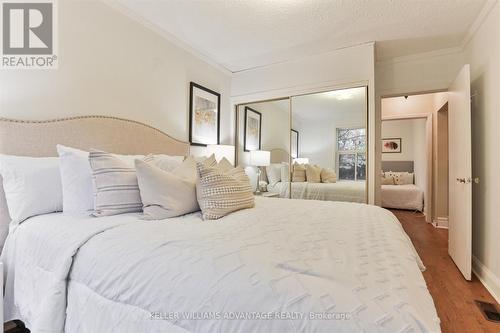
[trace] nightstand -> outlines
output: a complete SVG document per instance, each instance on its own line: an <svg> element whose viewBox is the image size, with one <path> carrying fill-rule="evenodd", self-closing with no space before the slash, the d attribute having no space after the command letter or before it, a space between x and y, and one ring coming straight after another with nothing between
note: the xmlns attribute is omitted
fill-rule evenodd
<svg viewBox="0 0 500 333"><path fill-rule="evenodd" d="M272 198L279 198L279 193L273 192L260 192L260 194L253 194L256 196Z"/></svg>

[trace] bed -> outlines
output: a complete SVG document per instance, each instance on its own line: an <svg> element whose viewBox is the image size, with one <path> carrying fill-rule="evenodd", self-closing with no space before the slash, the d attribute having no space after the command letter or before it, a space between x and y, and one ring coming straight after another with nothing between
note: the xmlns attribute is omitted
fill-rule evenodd
<svg viewBox="0 0 500 333"><path fill-rule="evenodd" d="M288 332L440 332L439 319L421 272L424 267L410 240L393 214L379 207L353 203L297 200L277 200L257 197L255 208L238 211L217 221L202 221L200 212L161 221L144 221L138 213L96 218L87 216L56 213L31 217L10 231L1 256L5 271L5 320L21 319L32 332ZM141 124L112 118L84 118L53 122L34 123L0 120L0 153L54 156L52 144L73 142L83 149L95 146L130 154L143 153L156 150L166 154L188 152L189 146ZM18 143L19 138L31 137L35 133L46 140ZM127 143L140 131L141 144ZM91 133L113 130L99 137ZM119 135L116 131L125 127L128 131Z"/></svg>
<svg viewBox="0 0 500 333"><path fill-rule="evenodd" d="M289 198L290 186L291 183L291 198L294 199L319 200L328 201L339 201L363 203L366 203L366 183L363 181L338 181L335 183L321 183L299 182L279 182L273 185L268 185L268 191L275 193L279 193L280 197L285 198Z"/></svg>
<svg viewBox="0 0 500 333"><path fill-rule="evenodd" d="M381 185L381 205L386 208L423 211L424 209L424 190L419 186L415 184L407 184L403 185ZM414 173L414 161L382 161L382 168L383 172L405 172Z"/></svg>

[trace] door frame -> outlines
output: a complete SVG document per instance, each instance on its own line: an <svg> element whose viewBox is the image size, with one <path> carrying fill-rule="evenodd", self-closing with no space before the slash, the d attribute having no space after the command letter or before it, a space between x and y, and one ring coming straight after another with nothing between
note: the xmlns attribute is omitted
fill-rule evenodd
<svg viewBox="0 0 500 333"><path fill-rule="evenodd" d="M433 112L426 115L422 114L409 114L385 117L381 117L380 127L382 127L382 121L404 120L421 119L426 119L426 139L427 148L426 146L427 162L427 170L426 174L427 178L427 184L426 188L424 192L425 208L424 212L426 223L432 223L433 199L432 191L433 185ZM380 149L380 157L382 161L382 152Z"/></svg>

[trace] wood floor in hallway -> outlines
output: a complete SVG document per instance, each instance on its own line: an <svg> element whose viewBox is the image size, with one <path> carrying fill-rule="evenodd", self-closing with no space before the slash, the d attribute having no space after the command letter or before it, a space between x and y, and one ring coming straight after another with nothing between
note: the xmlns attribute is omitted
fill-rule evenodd
<svg viewBox="0 0 500 333"><path fill-rule="evenodd" d="M405 230L411 239L427 269L423 274L437 309L438 315L441 320L442 333L451 333L500 332L500 324L487 321L477 307L474 300L480 300L495 303L494 299L474 274L471 283L465 280L449 256L447 248L448 238L448 231L444 229L436 229L431 224L426 223L423 215L409 211L391 210L401 222Z"/></svg>

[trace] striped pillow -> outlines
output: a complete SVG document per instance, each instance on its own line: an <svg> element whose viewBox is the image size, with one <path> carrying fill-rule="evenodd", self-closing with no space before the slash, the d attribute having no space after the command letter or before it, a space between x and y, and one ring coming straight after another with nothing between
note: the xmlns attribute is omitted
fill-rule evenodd
<svg viewBox="0 0 500 333"><path fill-rule="evenodd" d="M208 167L202 163L197 163L197 169L199 177L198 188L198 202L202 212L204 219L209 220L218 219L238 210L254 207L254 198L249 179L242 167L238 167L225 171L220 170L216 167Z"/></svg>
<svg viewBox="0 0 500 333"><path fill-rule="evenodd" d="M106 216L132 212L142 212L142 205L136 173L135 166L128 163L114 154L95 150L89 151L89 160L92 172L94 183L94 209L93 216ZM152 160L152 157L147 158Z"/></svg>

